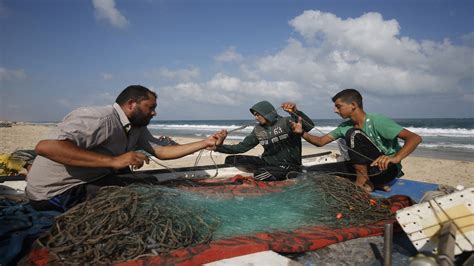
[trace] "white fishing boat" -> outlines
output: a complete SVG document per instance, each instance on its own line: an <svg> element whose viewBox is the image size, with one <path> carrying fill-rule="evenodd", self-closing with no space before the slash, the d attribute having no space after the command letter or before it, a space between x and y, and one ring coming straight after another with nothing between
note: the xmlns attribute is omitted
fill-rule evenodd
<svg viewBox="0 0 474 266"><path fill-rule="evenodd" d="M236 167L232 165L224 164L215 164L211 165L195 166L190 167L168 168L154 169L138 170L134 172L138 174L154 175L160 182L174 179L193 178L201 179L204 178L228 178L237 175L251 176L253 174L243 167ZM16 176L0 176L0 196L5 195L23 195L25 190L26 184L25 176L20 175ZM320 153L306 155L302 156L303 172L307 171L308 168L312 166L333 163L342 161L342 156L333 152L329 151ZM159 162L155 157L149 157L153 161Z"/></svg>

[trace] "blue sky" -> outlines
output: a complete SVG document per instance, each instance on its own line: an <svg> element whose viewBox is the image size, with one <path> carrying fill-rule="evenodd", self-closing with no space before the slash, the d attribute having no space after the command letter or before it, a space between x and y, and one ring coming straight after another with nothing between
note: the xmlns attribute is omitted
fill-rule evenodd
<svg viewBox="0 0 474 266"><path fill-rule="evenodd" d="M356 88L363 94L365 111L382 113L395 118L456 117L474 117L474 1L356 1L210 0L81 0L0 0L0 120L31 121L58 121L73 109L82 106L111 104L122 89L131 84L141 84L158 92L158 120L173 119L252 119L247 109L257 101L268 100L276 105L284 101L293 101L313 119L338 118L333 112L332 95L345 88Z"/></svg>

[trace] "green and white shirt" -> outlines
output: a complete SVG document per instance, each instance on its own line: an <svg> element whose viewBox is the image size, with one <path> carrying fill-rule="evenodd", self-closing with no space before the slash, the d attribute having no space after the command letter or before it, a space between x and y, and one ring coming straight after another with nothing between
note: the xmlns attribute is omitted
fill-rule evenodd
<svg viewBox="0 0 474 266"><path fill-rule="evenodd" d="M398 141L398 135L404 128L391 119L383 115L372 113L366 113L366 117L362 128L361 129L378 148L384 154L388 156L396 154L401 148L401 147ZM345 137L347 131L354 127L354 123L351 119L342 123L335 129L328 134L335 140ZM401 171L401 166L399 163L398 167Z"/></svg>

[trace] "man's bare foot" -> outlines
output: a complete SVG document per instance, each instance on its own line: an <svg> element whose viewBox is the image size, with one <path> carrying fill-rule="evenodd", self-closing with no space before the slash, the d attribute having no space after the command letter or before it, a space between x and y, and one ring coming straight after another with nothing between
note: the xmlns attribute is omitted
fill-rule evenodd
<svg viewBox="0 0 474 266"><path fill-rule="evenodd" d="M360 183L356 181L355 184L364 190L369 193L373 191L374 191L374 186L370 180L368 180L364 183L362 184L358 184Z"/></svg>
<svg viewBox="0 0 474 266"><path fill-rule="evenodd" d="M358 176L355 181L355 184L365 190L365 191L369 192L373 191L373 187L371 183L367 177L363 176Z"/></svg>
<svg viewBox="0 0 474 266"><path fill-rule="evenodd" d="M365 190L365 191L369 193L373 191L375 189L367 183L364 184L360 187Z"/></svg>
<svg viewBox="0 0 474 266"><path fill-rule="evenodd" d="M386 192L390 192L391 191L391 187L387 185L377 185L376 188L377 190L381 190Z"/></svg>

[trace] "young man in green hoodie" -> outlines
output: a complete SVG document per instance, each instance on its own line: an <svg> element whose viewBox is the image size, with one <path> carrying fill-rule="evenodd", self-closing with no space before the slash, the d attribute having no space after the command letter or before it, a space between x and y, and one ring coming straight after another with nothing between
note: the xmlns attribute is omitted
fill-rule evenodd
<svg viewBox="0 0 474 266"><path fill-rule="evenodd" d="M247 168L253 170L255 180L272 181L295 177L297 172L300 171L302 150L301 135L295 134L291 129L291 122L296 122L300 116L306 123L301 127L305 131L310 131L314 126L313 121L302 112L298 110L294 103L287 102L282 104L281 108L289 113L291 117L283 117L278 115L277 111L272 104L267 101L260 101L250 108L250 112L254 115L258 123L250 134L244 138L243 142L233 145L222 145L227 135L227 131L221 131L217 140L215 150L222 153L231 154L245 153L259 144L263 146L264 151L261 157L240 155L228 156L226 158L225 163Z"/></svg>

